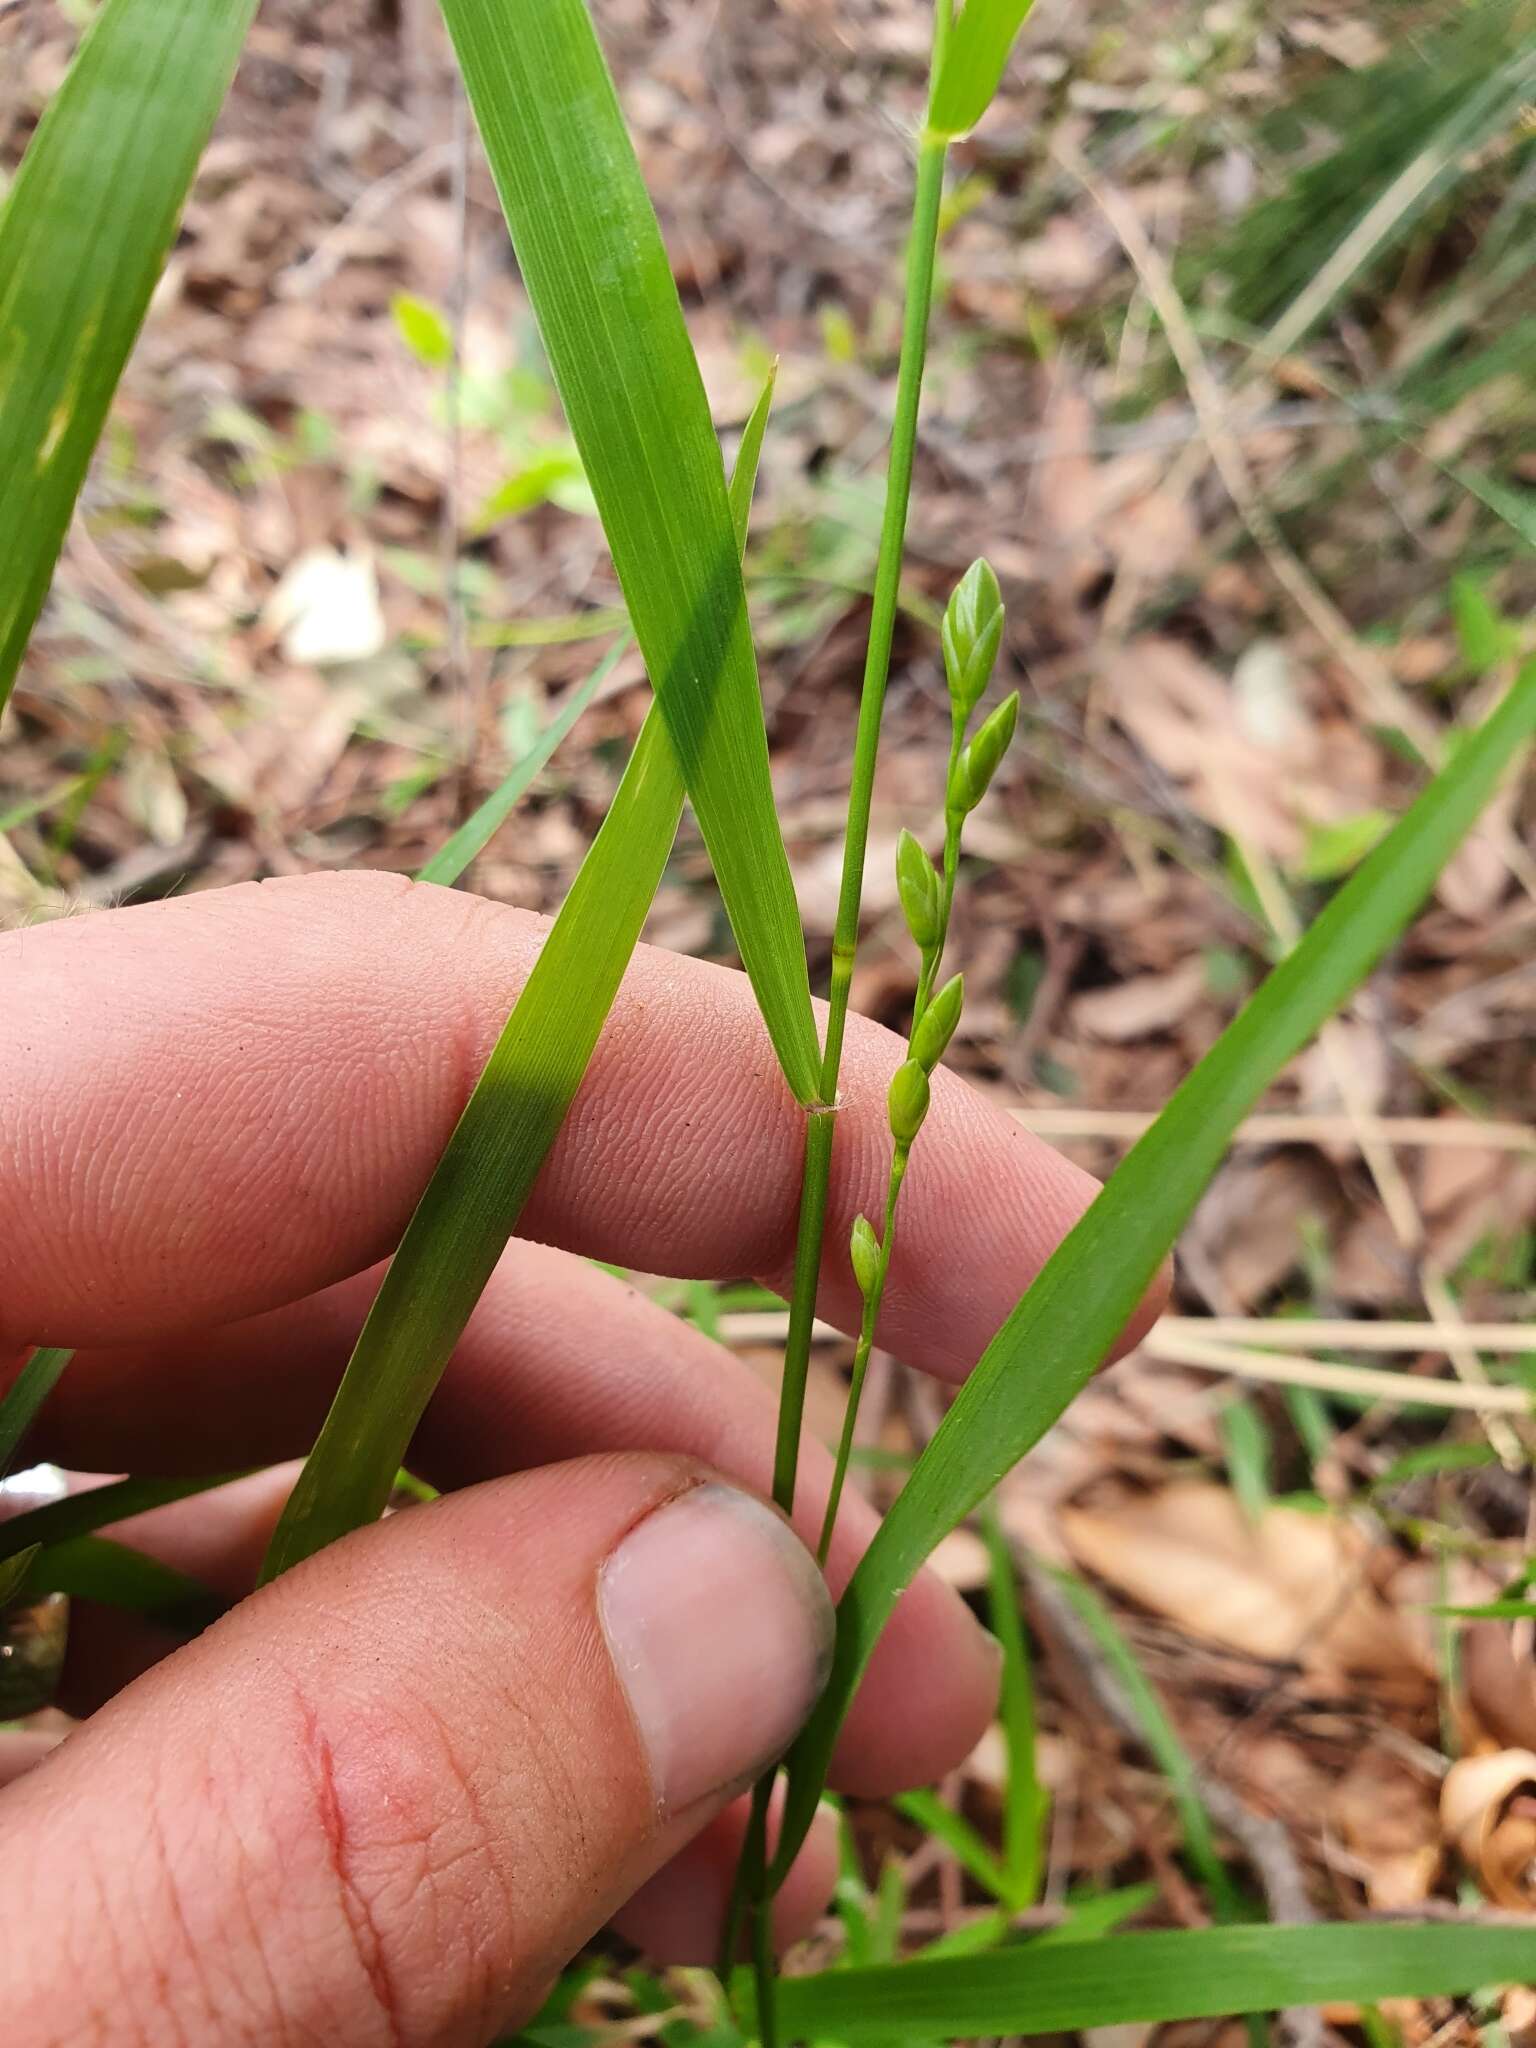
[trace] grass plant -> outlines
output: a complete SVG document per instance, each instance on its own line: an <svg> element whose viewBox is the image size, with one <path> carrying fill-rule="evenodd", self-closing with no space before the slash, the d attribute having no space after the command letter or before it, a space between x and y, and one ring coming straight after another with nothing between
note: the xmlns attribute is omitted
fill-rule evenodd
<svg viewBox="0 0 1536 2048"><path fill-rule="evenodd" d="M268 1555L268 1578L382 1512L425 1405L504 1246L595 1049L671 849L685 799L693 806L768 1039L804 1120L803 1176L772 1493L793 1506L884 699L890 671L949 149L988 109L1029 0L936 0L926 118L916 139L901 348L823 1032L814 1023L806 956L774 794L740 555L771 391L754 408L729 485L668 258L584 0L442 0L445 15L573 439L593 493L655 700L606 817L401 1242ZM1373 969L1536 732L1536 664L1530 664L1338 891L1178 1090L1000 1327L910 1474L842 1597L830 1682L788 1759L781 1835L770 1859L764 1826L771 1779L757 1788L737 1898L754 1932L751 1987L735 1982L742 2025L760 2038L917 2041L1269 2010L1306 2002L1454 1992L1529 1977L1530 1935L1490 1926L1222 1928L1125 1936L1086 1916L1075 1937L1013 1941L1010 1919L1039 1897L1046 1802L1036 1771L1032 1684L1007 1546L990 1526L991 1597L1005 1656L1004 1726L1009 1775L1001 1856L929 1794L907 1800L906 1814L943 1839L1000 1908L955 1950L896 1964L892 1893L854 1899L858 1965L778 1984L767 1947L768 1906L816 1812L841 1721L894 1604L940 1539L979 1508L1088 1381L1131 1316L1247 1113L1282 1068ZM249 0L105 0L0 215L0 705L36 615L89 458L251 14ZM848 1247L864 1310L822 1550L831 1536L909 1175L935 1069L962 1014L962 979L941 981L966 817L982 799L1015 731L1017 696L976 719L1002 647L1006 619L995 575L978 562L957 587L941 623L952 727L939 859L906 834L896 855L900 903L921 962L910 1035L890 1082L890 1171L880 1228L860 1216ZM62 1587L196 1623L199 1589L96 1534L107 1522L193 1489L132 1479L17 1520L0 1549L12 1593ZM425 880L456 882L619 659L617 645L477 814L423 871ZM1187 1844L1219 1905L1232 1903L1177 1741L1150 1703L1147 1736L1180 1793ZM14 1450L68 1356L36 1351L0 1409L0 1459ZM1291 298L1279 326L1303 332L1311 302Z"/></svg>

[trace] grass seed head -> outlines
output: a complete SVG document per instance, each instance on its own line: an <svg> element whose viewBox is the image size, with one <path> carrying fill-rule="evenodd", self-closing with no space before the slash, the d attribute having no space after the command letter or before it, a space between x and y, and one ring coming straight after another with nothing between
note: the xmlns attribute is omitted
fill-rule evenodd
<svg viewBox="0 0 1536 2048"><path fill-rule="evenodd" d="M899 894L909 931L920 950L925 953L938 943L942 928L942 892L939 878L932 860L912 833L903 827L897 845L896 868Z"/></svg>
<svg viewBox="0 0 1536 2048"><path fill-rule="evenodd" d="M915 1058L909 1058L898 1069L892 1080L888 1097L889 1124L893 1138L898 1146L910 1146L920 1129L929 1108L930 1092L928 1074Z"/></svg>
<svg viewBox="0 0 1536 2048"><path fill-rule="evenodd" d="M910 1048L911 1056L926 1073L930 1073L942 1058L958 1024L963 1009L964 995L964 975L956 973L937 993L928 1005L912 1034Z"/></svg>

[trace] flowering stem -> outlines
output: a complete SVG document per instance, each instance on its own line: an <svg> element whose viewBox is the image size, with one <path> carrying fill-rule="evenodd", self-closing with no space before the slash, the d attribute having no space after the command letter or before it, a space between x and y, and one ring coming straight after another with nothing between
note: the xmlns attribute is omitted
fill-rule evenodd
<svg viewBox="0 0 1536 2048"><path fill-rule="evenodd" d="M792 1511L829 1182L835 1104L853 973L880 726L893 641L933 285L947 146L946 139L925 132L919 148L912 231L907 252L905 312L887 487L854 754L845 845L833 941L828 1017L820 1070L819 1111L808 1118L800 1213L775 1461L774 1500L786 1512ZM937 72L949 26L950 0L940 0L935 20L933 73Z"/></svg>
<svg viewBox="0 0 1536 2048"><path fill-rule="evenodd" d="M836 1462L818 1546L818 1563L826 1565L852 1450L863 1383L870 1357L893 1246L896 1208L909 1157L909 1147L898 1145L894 1148L887 1190L879 1260L875 1280L865 1300Z"/></svg>

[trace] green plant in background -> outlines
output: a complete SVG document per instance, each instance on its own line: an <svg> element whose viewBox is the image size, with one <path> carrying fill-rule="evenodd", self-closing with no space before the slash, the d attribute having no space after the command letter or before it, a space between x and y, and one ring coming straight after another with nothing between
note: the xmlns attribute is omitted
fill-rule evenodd
<svg viewBox="0 0 1536 2048"><path fill-rule="evenodd" d="M927 118L919 138L899 373L824 1035L814 1025L805 956L776 810L739 554L769 396L754 411L729 488L667 257L584 0L444 0L444 9L573 440L598 509L656 699L605 821L403 1240L268 1557L269 1575L381 1512L413 1430L585 1071L670 849L685 795L694 808L770 1041L805 1120L805 1165L773 1493L792 1505L883 700L891 656L948 146L986 111L1028 0L937 0ZM1248 1928L1116 1936L1123 1900L1058 1942L878 1967L884 1937L866 1943L866 1966L777 1984L767 1952L768 1901L810 1827L843 1715L893 1605L938 1540L979 1506L1087 1381L1134 1310L1249 1107L1400 932L1536 727L1536 664L1528 665L1483 727L1460 736L1446 768L1372 849L1183 1085L1002 1325L914 1469L842 1597L831 1680L789 1759L781 1838L766 1856L767 1781L757 1790L740 1894L754 1925L755 1982L739 2008L762 2037L916 2040L1266 2009L1309 2001L1462 1990L1526 1975L1527 1934L1488 1927ZM8 690L100 427L252 10L243 0L107 0L35 140L0 221L0 696ZM1000 650L1004 616L994 577L978 564L954 593L940 635L953 712L941 862L908 837L899 853L902 906L923 961L910 1041L891 1086L892 1171L883 1231L856 1230L850 1250L865 1306L858 1373L873 1341L908 1155L964 995L958 977L939 987L964 817L981 798L1014 732L1016 697L970 728ZM1003 1860L968 1858L1005 1910L988 1927L1002 1941L1011 1911L1038 1893L1044 1800L1035 1773L1031 1694L1012 1581L994 1544L994 1596L1004 1627L1009 1788ZM19 1517L0 1551L25 1586L72 1585L162 1612L185 1611L186 1586L134 1571L94 1531L125 1508L122 1494L46 1526ZM0 1446L13 1448L66 1359L40 1351L0 1407ZM521 765L429 872L451 882L515 801ZM966 1838L919 1797L924 1824ZM853 1431L857 1386L845 1426L839 1485ZM594 679L561 710L574 721ZM437 344L413 313L418 350Z"/></svg>

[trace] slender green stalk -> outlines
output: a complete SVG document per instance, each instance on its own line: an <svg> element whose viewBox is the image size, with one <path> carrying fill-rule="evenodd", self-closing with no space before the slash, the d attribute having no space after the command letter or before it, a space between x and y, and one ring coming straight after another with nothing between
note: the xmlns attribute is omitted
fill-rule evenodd
<svg viewBox="0 0 1536 2048"><path fill-rule="evenodd" d="M885 501L855 745L845 845L833 942L828 1019L822 1048L817 1102L807 1118L800 1207L774 1462L773 1499L786 1514L792 1514L825 1228L841 1058L854 966L880 727L894 635L941 215L948 140L925 127L918 153L912 227L907 248L904 318ZM775 2039L775 1988L767 1899L766 1814L773 1774L768 1773L754 1790L752 1829L740 1860L732 1902L751 1897L759 2030L765 2045ZM953 15L953 0L936 0L930 79L939 75Z"/></svg>
<svg viewBox="0 0 1536 2048"><path fill-rule="evenodd" d="M965 745L968 722L986 691L1002 638L1004 611L991 567L980 560L965 575L946 608L942 630L952 710L952 737L946 779L943 879L913 834L902 832L896 856L898 894L921 960L906 1061L894 1079L888 1107L893 1144L881 1236L861 1214L854 1223L849 1253L864 1301L848 1399L818 1550L819 1562L826 1564L851 1455L864 1384L894 1249L897 1208L913 1141L929 1104L928 1078L957 1026L963 1003L963 977L957 976L935 996L952 914L963 820L980 800L1013 734L1017 713L1016 693L984 722L970 748Z"/></svg>
<svg viewBox="0 0 1536 2048"><path fill-rule="evenodd" d="M926 353L948 140L925 130L918 153L912 229L907 250L904 320L886 494L856 738L844 854L834 931L828 1017L821 1057L819 1103L825 1109L835 1109L857 939L879 733L891 657ZM792 1511L822 1247L832 1148L831 1116L813 1115L808 1119L798 1235L776 1447L774 1499L785 1512ZM953 0L937 0L931 73L937 77L949 35Z"/></svg>
<svg viewBox="0 0 1536 2048"><path fill-rule="evenodd" d="M839 1444L817 1550L818 1563L826 1566L853 1446L864 1381L872 1348L894 1243L896 1208L911 1149L898 1144L894 1149L888 1182L878 1261L873 1283L865 1297Z"/></svg>

